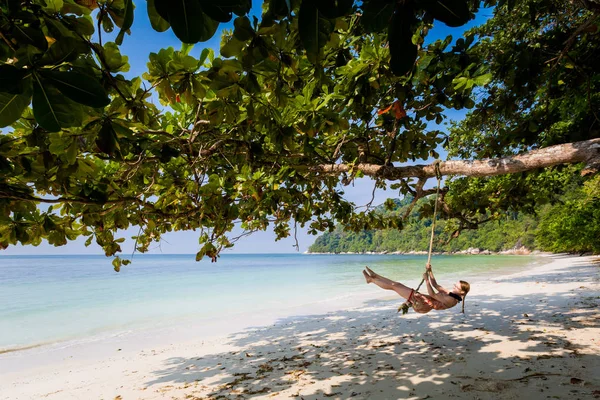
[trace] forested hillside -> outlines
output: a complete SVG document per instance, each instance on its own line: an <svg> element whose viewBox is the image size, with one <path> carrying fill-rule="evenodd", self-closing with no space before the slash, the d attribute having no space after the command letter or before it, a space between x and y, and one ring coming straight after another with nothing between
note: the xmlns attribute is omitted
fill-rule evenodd
<svg viewBox="0 0 600 400"><path fill-rule="evenodd" d="M453 220L438 220L436 227L436 239L434 243L434 250L452 252L475 248L497 252L523 246L529 249L556 252L600 252L600 180L594 179L579 189L570 190L557 203L537 206L532 213L521 213L505 214L472 230L464 230L456 237L450 238L457 228ZM421 200L417 204L403 230L392 229L375 231L370 229L359 233L346 232L340 225L332 232L321 235L309 249L310 252L326 252L330 253L353 252L399 252L424 251L428 249L429 237L431 230L431 218L419 218L419 209L429 201ZM395 200L395 206L389 211L383 206L378 207L378 212L403 215L412 199Z"/></svg>

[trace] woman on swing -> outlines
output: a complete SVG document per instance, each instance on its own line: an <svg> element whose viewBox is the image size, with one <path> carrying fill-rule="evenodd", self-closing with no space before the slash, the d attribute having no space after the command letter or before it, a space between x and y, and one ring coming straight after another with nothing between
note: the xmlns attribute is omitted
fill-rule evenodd
<svg viewBox="0 0 600 400"><path fill-rule="evenodd" d="M428 295L422 294L398 282L396 282L377 274L367 267L363 272L366 279L367 283L374 283L383 289L394 291L407 300L416 312L424 314L432 310L443 310L453 307L463 300L470 289L470 284L462 280L455 283L451 292L438 284L432 272L431 265L427 264L423 278L427 286ZM433 288L437 289L437 294ZM464 311L464 302L463 304L463 313Z"/></svg>

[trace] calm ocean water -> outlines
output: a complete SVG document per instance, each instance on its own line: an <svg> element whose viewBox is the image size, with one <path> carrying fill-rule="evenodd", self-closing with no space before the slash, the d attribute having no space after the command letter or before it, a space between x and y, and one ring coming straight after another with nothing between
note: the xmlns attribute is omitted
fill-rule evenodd
<svg viewBox="0 0 600 400"><path fill-rule="evenodd" d="M197 321L234 318L238 315L251 315L272 312L291 315L316 303L343 299L367 292L379 293L374 286L365 284L361 272L365 265L390 278L412 284L419 279L424 269L426 256L365 255L225 254L215 263L194 261L194 255L135 255L132 265L122 268L120 273L113 272L109 259L103 256L0 256L0 351L48 343L52 343L175 324L191 320ZM533 257L497 256L434 256L433 264L439 281L450 283L459 276L471 276L514 268L541 261Z"/></svg>

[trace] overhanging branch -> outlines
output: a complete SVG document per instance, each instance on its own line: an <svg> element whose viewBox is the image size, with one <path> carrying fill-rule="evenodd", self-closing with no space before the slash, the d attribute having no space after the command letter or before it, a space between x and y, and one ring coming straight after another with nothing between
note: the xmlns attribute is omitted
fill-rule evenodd
<svg viewBox="0 0 600 400"><path fill-rule="evenodd" d="M584 163L595 167L600 157L600 138L552 146L513 156L494 159L476 160L467 160L447 161L439 163L440 173L445 176L450 175L476 177L483 177L522 172L563 164ZM405 178L431 178L436 176L435 169L435 163L425 165L401 166L379 165L362 163L357 165L338 164L321 165L307 168L312 172L334 175L359 171L367 176L389 180L399 180Z"/></svg>

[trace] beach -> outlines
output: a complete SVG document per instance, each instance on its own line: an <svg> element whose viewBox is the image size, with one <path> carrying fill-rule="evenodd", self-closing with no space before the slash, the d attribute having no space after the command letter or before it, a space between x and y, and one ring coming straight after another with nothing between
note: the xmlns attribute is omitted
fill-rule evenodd
<svg viewBox="0 0 600 400"><path fill-rule="evenodd" d="M553 255L544 263L519 272L508 269L506 273L473 277L463 316L458 308L421 315L412 312L402 317L396 311L403 299L369 284L358 302L350 302L348 307L330 304L305 315L298 309L295 315L283 317L268 313L251 321L240 317L195 337L193 333L170 335L166 326L161 341L152 336L126 335L63 347L34 348L0 354L0 399L244 399L299 398L413 399L438 398L491 399L600 398L600 265L597 258Z"/></svg>

